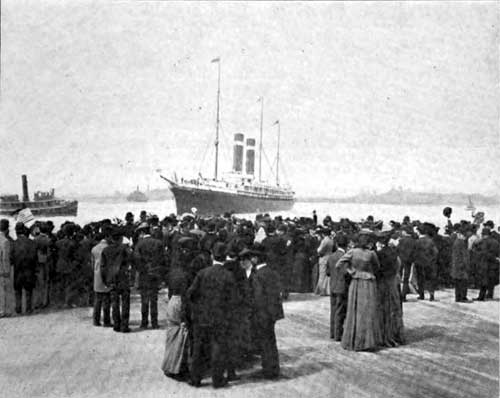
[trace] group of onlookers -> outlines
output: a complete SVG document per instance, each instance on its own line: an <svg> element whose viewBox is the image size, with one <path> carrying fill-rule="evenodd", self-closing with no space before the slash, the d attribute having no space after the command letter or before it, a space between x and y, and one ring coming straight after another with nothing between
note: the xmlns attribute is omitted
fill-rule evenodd
<svg viewBox="0 0 500 398"><path fill-rule="evenodd" d="M162 368L166 374L198 386L206 370L211 369L214 387L219 387L236 378L236 370L256 355L261 355L264 377L274 378L280 374L274 323L283 317L282 301L288 299L290 292L313 292L331 297L331 324L330 337L349 350L370 350L404 343L402 304L410 293L416 293L422 300L427 289L431 302L439 285L455 286L456 302L468 302L467 290L471 285L479 288L478 301L491 298L499 277L500 236L491 221L481 224L465 221L448 225L443 236L433 224L410 221L409 217L386 226L370 217L359 223L344 219L335 222L328 216L319 224L316 215L294 219L259 215L252 221L237 218L228 213L218 217L200 217L195 214L169 215L162 220L143 211L137 223L129 212L123 221L104 220L81 227L71 222L64 223L55 235L52 222L37 222L29 228L20 222L15 224L16 240L9 237L9 221L0 219L0 317L22 312L22 292L25 291L26 313L50 304L65 307L94 304L94 326L110 326L117 332L129 332L130 296L133 286L139 290L141 302L141 328L158 328L158 292L162 286L168 287L167 340Z"/></svg>

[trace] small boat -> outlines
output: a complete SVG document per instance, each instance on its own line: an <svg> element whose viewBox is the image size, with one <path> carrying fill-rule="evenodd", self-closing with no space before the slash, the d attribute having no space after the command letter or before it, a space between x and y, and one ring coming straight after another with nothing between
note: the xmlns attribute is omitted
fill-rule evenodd
<svg viewBox="0 0 500 398"><path fill-rule="evenodd" d="M47 192L43 192L41 191L35 192L33 200L30 200L28 192L28 184L26 175L22 175L22 181L23 197L20 201L18 195L4 195L0 196L0 215L14 216L22 210L25 209L29 209L34 216L76 216L78 209L78 201L74 200L68 200L56 198L54 188Z"/></svg>

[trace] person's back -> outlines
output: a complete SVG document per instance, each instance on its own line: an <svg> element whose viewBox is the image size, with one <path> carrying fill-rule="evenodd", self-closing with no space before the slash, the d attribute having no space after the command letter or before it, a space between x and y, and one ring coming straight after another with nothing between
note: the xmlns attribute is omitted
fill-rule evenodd
<svg viewBox="0 0 500 398"><path fill-rule="evenodd" d="M415 263L420 266L427 267L435 266L436 264L438 251L433 241L430 237L426 236L422 236L417 240L415 250Z"/></svg>
<svg viewBox="0 0 500 398"><path fill-rule="evenodd" d="M189 290L188 293L193 304L193 321L203 326L213 326L225 324L228 318L228 312L234 299L234 295L235 283L233 275L221 265L216 264L206 268L202 269L195 278L193 284Z"/></svg>

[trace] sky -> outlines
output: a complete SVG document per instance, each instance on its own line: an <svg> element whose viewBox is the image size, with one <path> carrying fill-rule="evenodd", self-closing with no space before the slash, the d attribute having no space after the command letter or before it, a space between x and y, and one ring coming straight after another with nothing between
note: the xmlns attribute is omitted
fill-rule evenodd
<svg viewBox="0 0 500 398"><path fill-rule="evenodd" d="M499 172L500 145L499 126L499 16L497 2L310 2L231 2L211 3L147 1L1 1L1 56L0 193L21 193L21 174L27 174L31 191L55 188L58 194L108 194L118 191L168 187L156 170L167 176L213 176L218 64L209 61L221 57L221 120L220 171L230 171L232 137L236 132L258 139L260 122L260 97L264 97L263 142L263 175L270 180L275 162L278 130L274 122L280 120L280 180L289 183L300 196L348 196L362 191L383 192L396 187L420 191L496 194L500 191Z"/></svg>

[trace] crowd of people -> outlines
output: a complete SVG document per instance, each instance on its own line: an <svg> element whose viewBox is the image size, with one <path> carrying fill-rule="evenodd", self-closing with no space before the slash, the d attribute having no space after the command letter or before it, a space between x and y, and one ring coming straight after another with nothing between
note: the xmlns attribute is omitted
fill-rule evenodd
<svg viewBox="0 0 500 398"><path fill-rule="evenodd" d="M404 344L403 303L414 292L422 301L426 290L432 302L437 287L454 287L456 302L470 302L466 292L471 286L479 289L478 301L493 299L493 291L499 280L500 235L494 228L494 223L478 217L453 224L450 220L451 208L446 208L443 213L449 220L442 235L434 224L404 218L401 222L391 221L388 226L370 216L358 223L345 218L335 222L328 215L320 224L316 215L292 219L259 214L253 222L227 213L218 217L201 217L195 214L170 215L161 220L143 211L136 223L132 213L127 213L124 221L107 219L81 226L68 221L55 233L53 223L37 221L29 227L19 222L15 225L16 240L9 236L9 220L0 220L0 317L23 313L23 290L26 313L49 306L68 307L94 305L93 324L125 333L130 332L129 321L131 288L138 288L141 304L141 328L158 328L158 292L163 286L169 290L166 314L166 343L162 369L167 376L199 386L204 374L211 370L213 387L220 387L237 378L237 369L260 355L263 378L277 378L280 371L274 324L284 317L283 303L291 293L312 293L331 296L330 337L347 350L372 350Z"/></svg>

